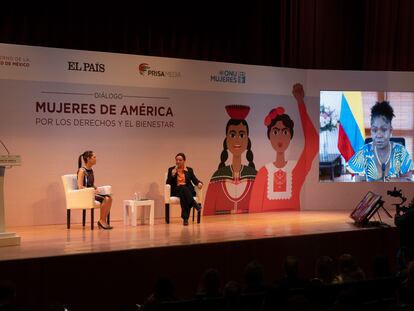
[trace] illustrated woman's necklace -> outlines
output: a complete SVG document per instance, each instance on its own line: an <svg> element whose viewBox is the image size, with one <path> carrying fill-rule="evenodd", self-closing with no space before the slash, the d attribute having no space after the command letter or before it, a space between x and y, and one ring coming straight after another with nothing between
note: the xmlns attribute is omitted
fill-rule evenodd
<svg viewBox="0 0 414 311"><path fill-rule="evenodd" d="M376 146L374 146L374 152L377 160L381 165L382 176L381 178L384 182L385 180L385 170L388 163L390 159L391 151L391 145L389 141L388 150L388 155L386 161L384 163L380 161L377 150Z"/></svg>

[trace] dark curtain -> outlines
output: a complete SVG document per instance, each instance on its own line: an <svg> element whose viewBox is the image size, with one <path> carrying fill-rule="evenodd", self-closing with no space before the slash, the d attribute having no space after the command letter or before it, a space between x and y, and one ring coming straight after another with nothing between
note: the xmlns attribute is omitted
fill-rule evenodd
<svg viewBox="0 0 414 311"><path fill-rule="evenodd" d="M250 1L195 2L192 6L168 2L159 7L155 4L133 8L124 7L124 13L115 12L111 18L109 14L98 17L94 14L79 16L72 11L62 15L50 14L43 16L3 16L0 20L0 42L18 44L145 55L284 67L323 69L382 70L414 71L414 1L410 0L286 0L274 1L258 0Z"/></svg>

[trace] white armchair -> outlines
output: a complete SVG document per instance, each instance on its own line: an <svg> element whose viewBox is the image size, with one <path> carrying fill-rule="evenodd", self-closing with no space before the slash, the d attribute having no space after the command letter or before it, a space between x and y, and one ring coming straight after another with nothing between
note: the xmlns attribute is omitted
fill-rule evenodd
<svg viewBox="0 0 414 311"><path fill-rule="evenodd" d="M77 182L77 175L75 174L62 175L62 180L66 199L67 217L67 228L70 229L70 218L72 209L82 209L82 225L85 226L86 209L91 209L91 230L95 229L94 228L94 208L101 208L101 203L95 200L95 196L94 189L90 188L78 189ZM108 220L109 222L109 215Z"/></svg>
<svg viewBox="0 0 414 311"><path fill-rule="evenodd" d="M169 184L165 184L164 190L165 212L165 220L168 225L170 221L170 207L171 205L180 207L181 209L180 202L180 198L173 196L171 196L171 187ZM194 199L197 203L201 204L203 191L197 187L195 186L196 195ZM201 208L197 213L197 223L200 223L201 217ZM193 212L192 219L194 223L195 215L195 210L193 207Z"/></svg>

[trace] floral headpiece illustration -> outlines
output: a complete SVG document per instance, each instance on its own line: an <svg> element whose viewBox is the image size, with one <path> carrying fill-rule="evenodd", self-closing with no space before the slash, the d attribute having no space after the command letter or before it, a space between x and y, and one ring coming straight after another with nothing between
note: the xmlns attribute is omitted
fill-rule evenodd
<svg viewBox="0 0 414 311"><path fill-rule="evenodd" d="M271 124L272 120L276 118L277 116L282 115L285 113L285 109L282 107L278 107L273 109L269 112L269 113L264 120L264 122L265 126L269 126Z"/></svg>

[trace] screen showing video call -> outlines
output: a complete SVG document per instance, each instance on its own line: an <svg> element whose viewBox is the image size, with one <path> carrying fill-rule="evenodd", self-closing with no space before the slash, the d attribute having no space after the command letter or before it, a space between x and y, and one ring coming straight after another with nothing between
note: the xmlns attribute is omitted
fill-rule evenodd
<svg viewBox="0 0 414 311"><path fill-rule="evenodd" d="M413 162L414 146L413 140L414 136L414 92L368 91L329 91L320 91L319 142L319 181L324 182L414 182L414 166Z"/></svg>

